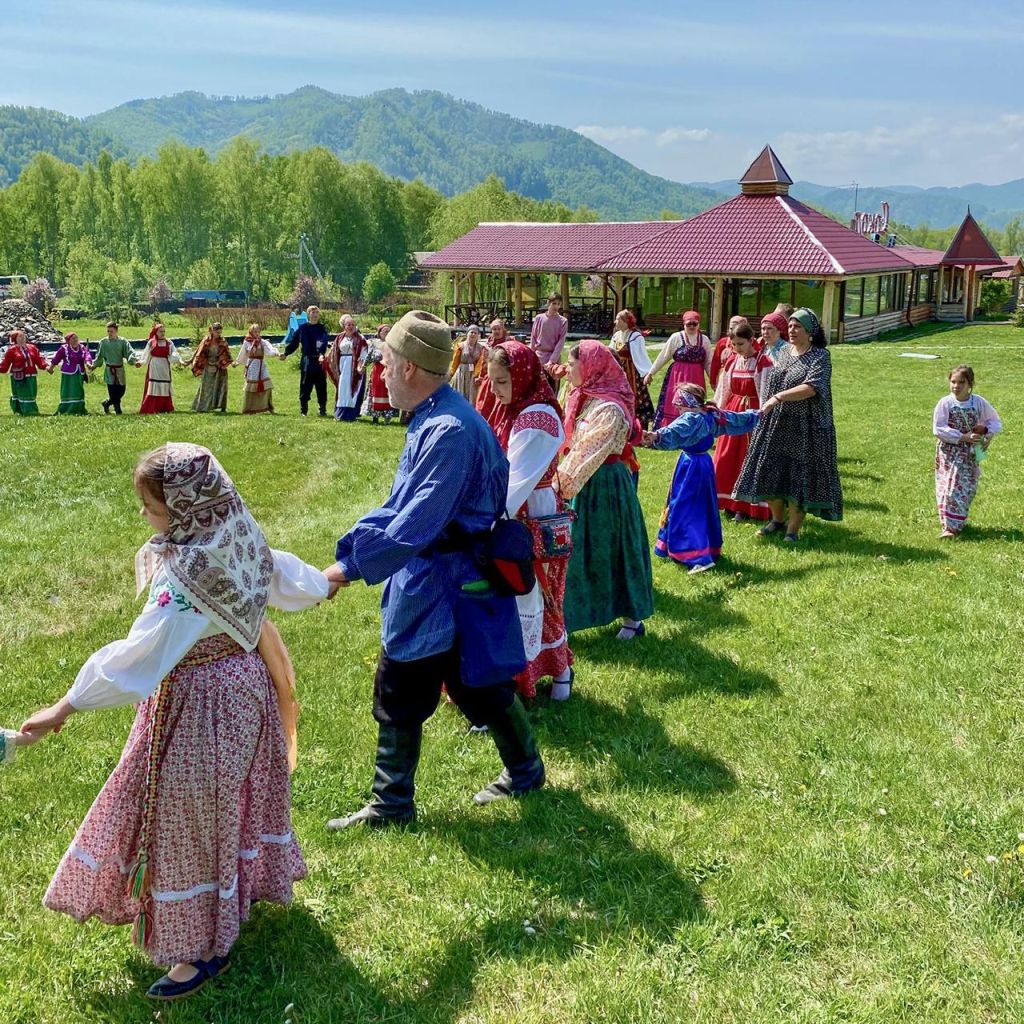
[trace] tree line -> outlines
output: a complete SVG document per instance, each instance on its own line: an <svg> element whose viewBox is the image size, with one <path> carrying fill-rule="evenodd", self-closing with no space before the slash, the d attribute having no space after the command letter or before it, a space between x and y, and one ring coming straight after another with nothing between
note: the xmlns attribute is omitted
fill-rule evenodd
<svg viewBox="0 0 1024 1024"><path fill-rule="evenodd" d="M383 262L400 282L407 274L410 252L442 247L482 220L517 219L544 221L595 220L594 211L517 195L494 176L451 199L418 180L409 182L386 175L368 163L344 163L322 146L273 157L248 138L239 137L211 159L204 150L173 141L161 147L156 157L130 162L102 151L97 160L78 167L47 153L36 154L11 185L0 190L0 273L23 273L68 289L85 309L139 301L161 281L176 290L188 288L244 289L257 301L284 298L297 275L298 236L303 233L326 280L358 296L370 269Z"/></svg>

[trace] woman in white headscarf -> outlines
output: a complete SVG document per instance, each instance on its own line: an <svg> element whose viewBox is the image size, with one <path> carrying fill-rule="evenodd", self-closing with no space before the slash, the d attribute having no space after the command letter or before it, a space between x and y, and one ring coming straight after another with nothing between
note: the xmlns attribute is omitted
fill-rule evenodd
<svg viewBox="0 0 1024 1024"><path fill-rule="evenodd" d="M309 608L332 595L326 576L289 553L273 551L227 475L207 448L171 442L144 456L135 470L135 486L144 507L139 511L158 532L135 556L138 591L149 590L146 604L126 638L106 645L87 660L64 699L23 723L21 737L34 741L63 727L72 713L138 703L135 721L120 761L95 800L49 886L43 903L80 921L93 917L114 925L135 922L134 939L157 964L174 966L146 993L153 999L176 999L191 994L226 968L228 954L254 901L290 902L293 883L307 872L291 826L289 767L294 764L296 711L290 662L275 628L264 617L269 604L289 611Z"/></svg>

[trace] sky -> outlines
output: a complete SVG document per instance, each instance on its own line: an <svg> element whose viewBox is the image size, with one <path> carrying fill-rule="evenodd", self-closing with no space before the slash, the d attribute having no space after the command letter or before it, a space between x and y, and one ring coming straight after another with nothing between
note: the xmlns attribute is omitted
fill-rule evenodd
<svg viewBox="0 0 1024 1024"><path fill-rule="evenodd" d="M575 129L646 170L681 182L735 180L765 143L771 144L793 178L834 185L999 183L1024 176L1024 105L1021 101L1024 6L1013 2L927 0L845 3L730 0L726 3L642 5L603 0L554 4L525 0L512 4L398 0L363 4L261 0L159 3L149 0L41 0L5 6L0 33L0 103L44 107L83 117L130 100L194 90L213 95L273 95L311 84L348 96L390 88L435 89L521 118Z"/></svg>

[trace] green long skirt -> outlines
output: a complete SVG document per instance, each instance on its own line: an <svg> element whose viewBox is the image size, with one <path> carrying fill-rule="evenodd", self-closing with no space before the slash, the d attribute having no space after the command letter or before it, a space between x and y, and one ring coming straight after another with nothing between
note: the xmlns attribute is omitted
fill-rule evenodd
<svg viewBox="0 0 1024 1024"><path fill-rule="evenodd" d="M654 603L650 547L642 512L632 478L624 463L603 464L570 503L578 516L573 527L573 551L569 561L564 606L567 632L571 633L581 629L606 625L621 617L643 621L653 613Z"/></svg>
<svg viewBox="0 0 1024 1024"><path fill-rule="evenodd" d="M85 404L85 393L83 377L79 371L72 374L60 373L60 402L56 411L56 415L85 415L87 411Z"/></svg>
<svg viewBox="0 0 1024 1024"><path fill-rule="evenodd" d="M12 392L10 400L11 410L18 415L38 415L39 411L36 400L38 384L36 376L32 375L19 380L11 379L11 386Z"/></svg>

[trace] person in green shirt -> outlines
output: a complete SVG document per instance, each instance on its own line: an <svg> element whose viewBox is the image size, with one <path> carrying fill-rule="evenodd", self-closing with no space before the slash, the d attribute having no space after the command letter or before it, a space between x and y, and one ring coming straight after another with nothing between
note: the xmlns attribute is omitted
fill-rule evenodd
<svg viewBox="0 0 1024 1024"><path fill-rule="evenodd" d="M93 364L94 368L104 366L104 379L108 392L108 399L102 403L104 414L109 415L112 407L117 416L122 414L121 402L126 390L125 362L137 367L138 361L136 354L129 343L118 336L118 322L112 321L106 325L107 337L99 342Z"/></svg>

